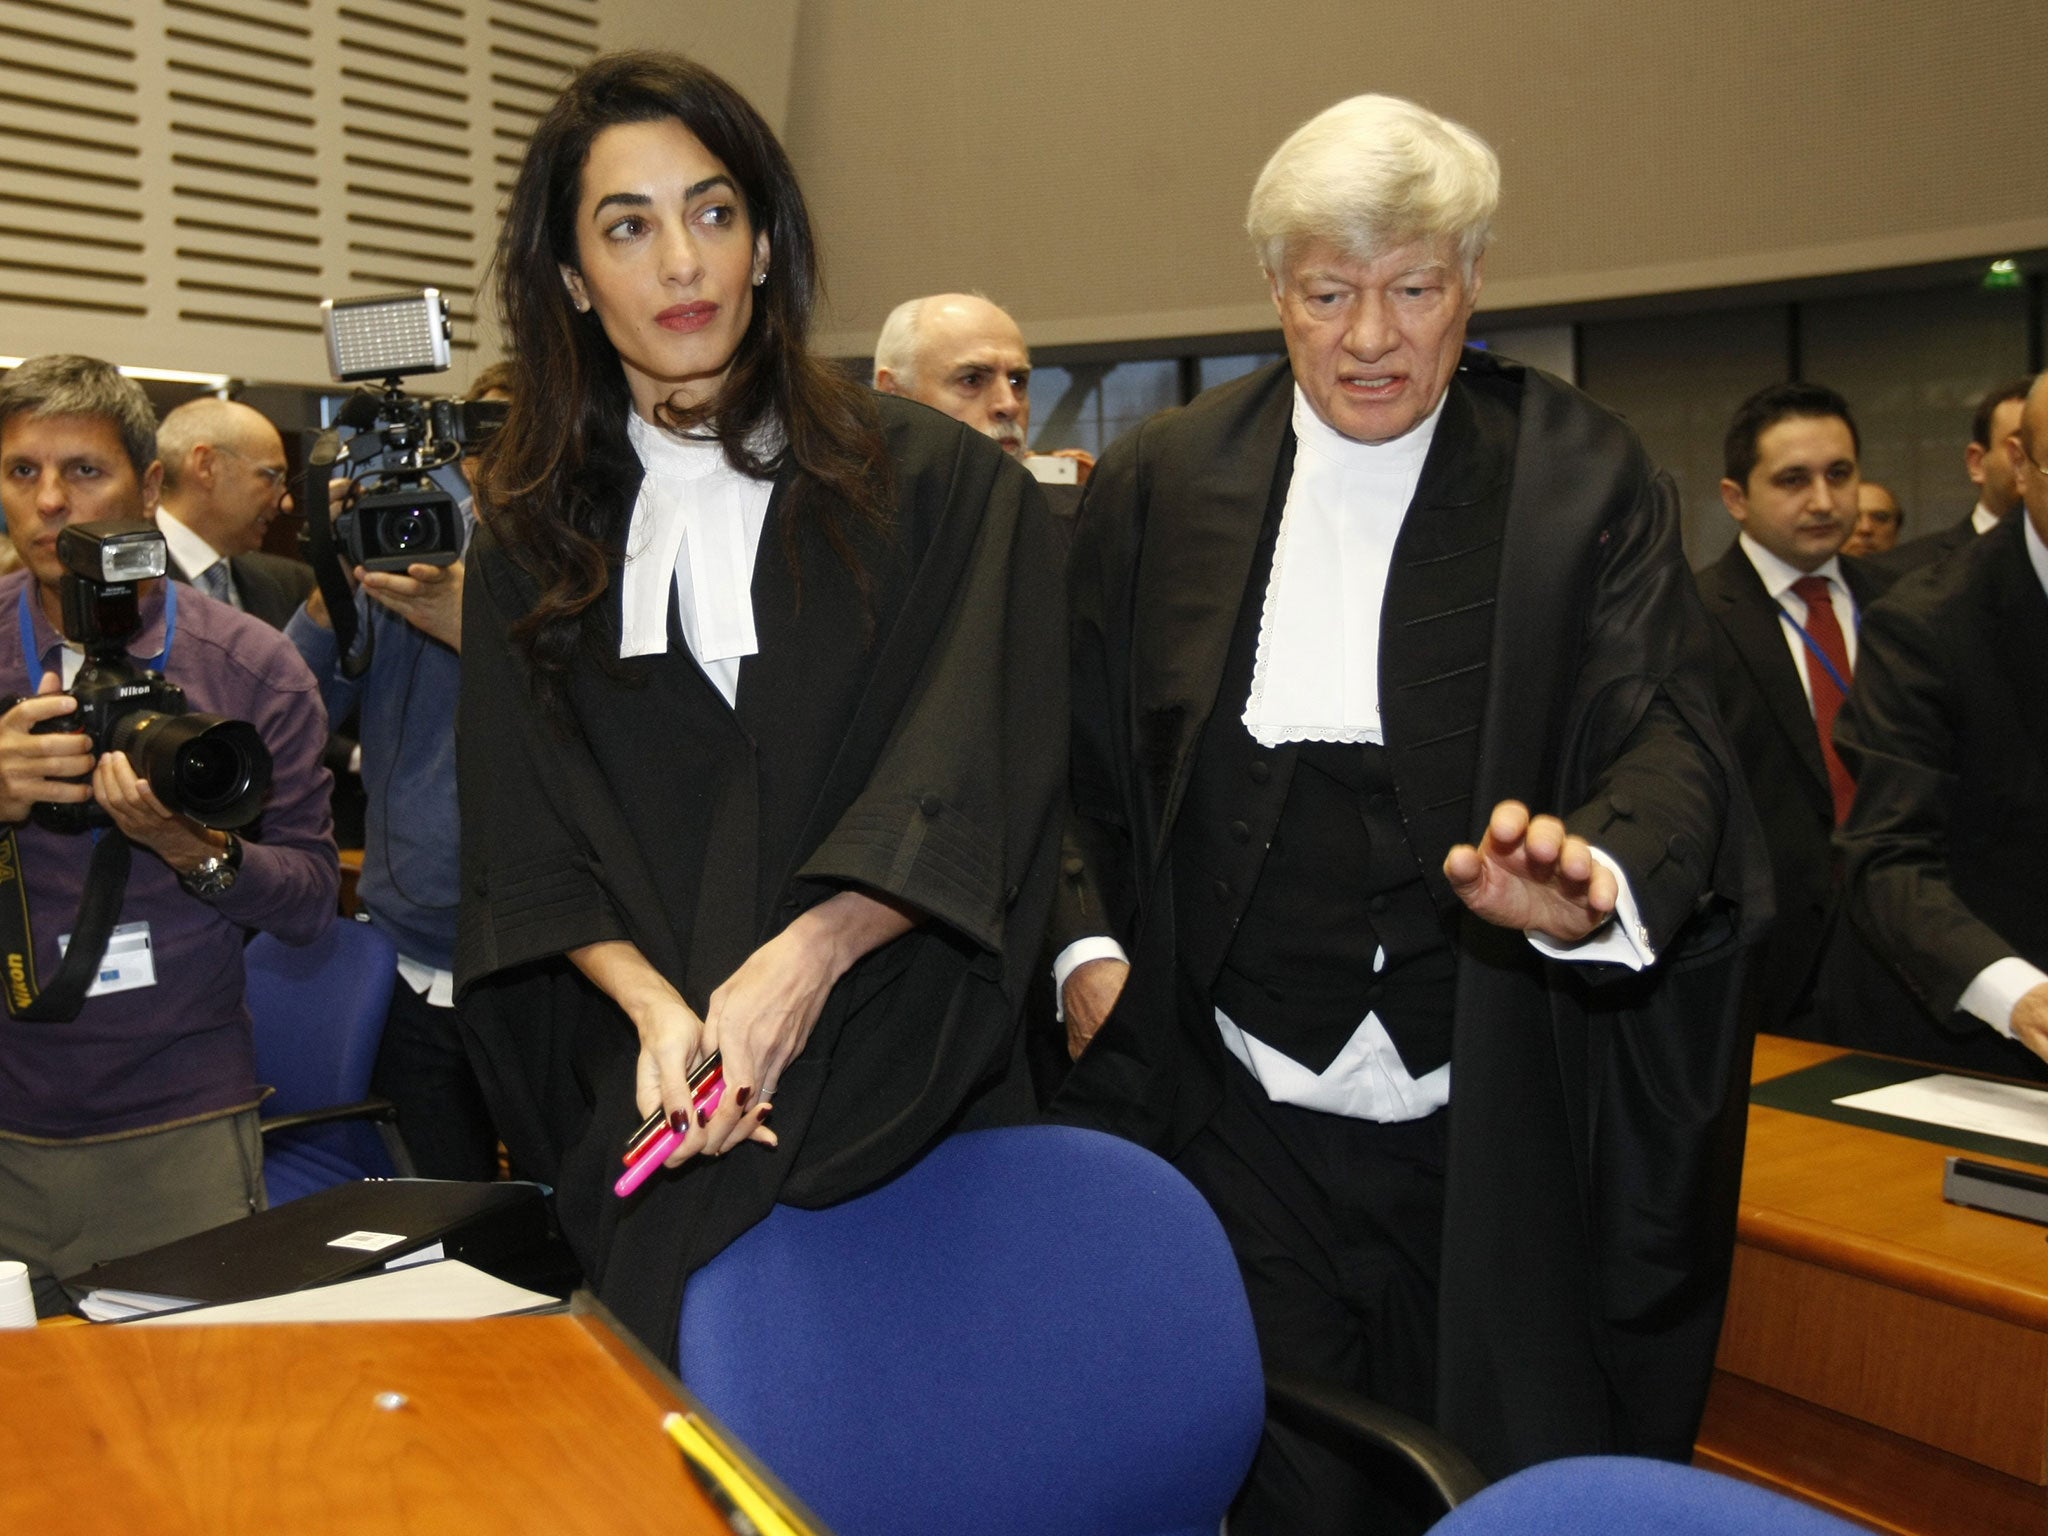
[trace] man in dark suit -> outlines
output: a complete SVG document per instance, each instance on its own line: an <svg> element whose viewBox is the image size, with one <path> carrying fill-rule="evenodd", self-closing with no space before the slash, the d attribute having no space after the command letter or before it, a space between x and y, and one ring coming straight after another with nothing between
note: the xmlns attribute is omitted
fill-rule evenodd
<svg viewBox="0 0 2048 1536"><path fill-rule="evenodd" d="M1942 529L1905 542L1871 561L1889 580L1938 561L1996 527L2021 504L2015 473L2002 445L2017 431L2022 406L2033 380L2021 378L1988 392L1980 401L1972 420L1972 438L1966 450L1966 469L1979 495L1970 515Z"/></svg>
<svg viewBox="0 0 2048 1536"><path fill-rule="evenodd" d="M1153 419L1108 451L1091 480L1072 555L1074 809L1058 929L1060 992L1078 1060L1054 1113L1139 1138L1173 1159L1216 1208L1240 1260L1268 1368L1339 1381L1439 1424L1493 1473L1575 1451L1688 1455L1710 1371L1732 1233L1745 1061L1730 971L1748 909L1767 907L1767 873L1713 705L1705 620L1678 548L1675 497L1623 423L1559 381L1462 348L1499 183L1493 153L1471 133L1405 101L1363 96L1330 109L1281 146L1253 190L1250 224L1287 340L1288 359ZM1266 1441L1231 1524L1236 1532L1351 1529L1361 1494L1331 1497L1316 1448L1276 1433Z"/></svg>
<svg viewBox="0 0 2048 1536"><path fill-rule="evenodd" d="M171 575L281 630L314 586L313 572L304 562L264 552L260 547L272 519L290 507L284 446L276 428L252 407L206 396L173 409L159 425L159 451L165 469L157 520L170 551Z"/></svg>
<svg viewBox="0 0 2048 1536"><path fill-rule="evenodd" d="M1831 743L1834 718L1854 672L1858 616L1883 586L1862 564L1836 553L1856 524L1860 439L1848 405L1835 391L1813 384L1782 384L1761 389L1738 408L1725 439L1721 495L1740 532L1724 556L1696 573L1701 596L1713 621L1716 695L1762 823L1773 866L1776 917L1745 982L1745 1014L1754 1028L1778 1032L1809 1013L1825 946L1833 926L1840 880L1831 840L1854 788Z"/></svg>
<svg viewBox="0 0 2048 1536"><path fill-rule="evenodd" d="M2029 392L2018 432L2002 444L2023 495L2024 515L2007 519L1954 557L1904 580L1869 612L1863 635L1863 663L1837 728L1837 744L1857 777L1856 807L1843 833L1852 916L1901 967L1924 1012L1870 1021L1869 1045L1906 1055L2048 1078L2048 829L2048 375Z"/></svg>

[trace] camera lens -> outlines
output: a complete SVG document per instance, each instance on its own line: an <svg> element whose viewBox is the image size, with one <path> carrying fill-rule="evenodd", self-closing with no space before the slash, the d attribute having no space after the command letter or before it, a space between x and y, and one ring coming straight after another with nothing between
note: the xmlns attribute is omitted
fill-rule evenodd
<svg viewBox="0 0 2048 1536"><path fill-rule="evenodd" d="M182 803L193 806L214 806L231 800L237 793L246 775L245 763L233 746L219 738L202 736L190 742L176 754L173 771L177 786L177 797Z"/></svg>
<svg viewBox="0 0 2048 1536"><path fill-rule="evenodd" d="M173 715L141 710L118 721L109 747L127 752L135 769L168 808L211 828L232 829L245 826L257 817L272 777L272 758L251 723L196 713Z"/></svg>
<svg viewBox="0 0 2048 1536"><path fill-rule="evenodd" d="M437 543L438 523L432 513L419 506L388 510L379 519L378 542L382 550L389 553L407 553L433 550Z"/></svg>

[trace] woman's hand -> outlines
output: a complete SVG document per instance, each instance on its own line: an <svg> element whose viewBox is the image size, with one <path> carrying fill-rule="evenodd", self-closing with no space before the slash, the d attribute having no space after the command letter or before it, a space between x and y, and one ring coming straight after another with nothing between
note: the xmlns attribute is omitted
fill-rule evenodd
<svg viewBox="0 0 2048 1536"><path fill-rule="evenodd" d="M708 1124L705 1150L716 1156L749 1138L776 1146L775 1134L763 1122L784 1069L804 1049L833 987L860 958L912 928L918 919L907 910L860 892L844 891L809 910L757 950L712 994L705 1024L703 1048L721 1051L726 1088L723 1100Z"/></svg>
<svg viewBox="0 0 2048 1536"><path fill-rule="evenodd" d="M588 979L622 1008L641 1038L635 1080L636 1105L643 1117L662 1107L674 1127L687 1128L687 1136L664 1164L672 1168L705 1149L706 1132L692 1109L688 1080L690 1069L708 1055L712 1047L704 1042L704 1023L634 944L624 941L610 941L571 951L568 957Z"/></svg>

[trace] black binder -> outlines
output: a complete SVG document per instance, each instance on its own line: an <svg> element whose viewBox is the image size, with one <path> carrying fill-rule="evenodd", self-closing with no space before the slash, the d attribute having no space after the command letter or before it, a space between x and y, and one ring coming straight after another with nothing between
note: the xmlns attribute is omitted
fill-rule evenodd
<svg viewBox="0 0 2048 1536"><path fill-rule="evenodd" d="M549 1221L541 1186L529 1183L393 1179L349 1182L150 1250L97 1264L60 1282L75 1299L100 1290L164 1299L166 1306L242 1301L329 1283L381 1268L438 1243L443 1255L489 1271L542 1246L549 1238Z"/></svg>

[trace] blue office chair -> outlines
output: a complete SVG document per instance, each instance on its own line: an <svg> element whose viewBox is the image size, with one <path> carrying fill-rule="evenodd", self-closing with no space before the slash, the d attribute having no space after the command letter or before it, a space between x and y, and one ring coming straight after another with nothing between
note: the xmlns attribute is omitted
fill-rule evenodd
<svg viewBox="0 0 2048 1536"><path fill-rule="evenodd" d="M1722 1474L1661 1461L1600 1455L1543 1463L1504 1478L1457 1507L1430 1529L1431 1536L1639 1536L1647 1531L1662 1536L1866 1536L1861 1527L1794 1500Z"/></svg>
<svg viewBox="0 0 2048 1536"><path fill-rule="evenodd" d="M262 1108L266 1190L272 1206L357 1178L413 1174L414 1168L397 1134L395 1112L388 1101L370 1097L369 1085L395 979L396 953L390 940L366 924L338 919L311 945L289 947L268 934L258 934L245 948L247 1002L254 1024L258 1079L276 1089Z"/></svg>
<svg viewBox="0 0 2048 1536"><path fill-rule="evenodd" d="M975 1532L979 1536L1214 1536L1259 1441L1266 1397L1248 1305L1224 1232L1198 1193L1170 1165L1132 1144L1096 1132L1038 1125L956 1135L882 1189L826 1210L780 1207L689 1281L682 1312L678 1363L685 1382L839 1536L911 1532Z"/></svg>

